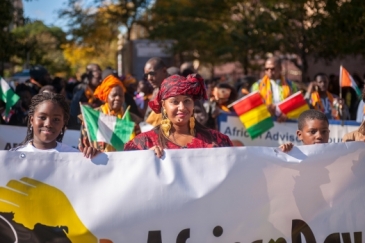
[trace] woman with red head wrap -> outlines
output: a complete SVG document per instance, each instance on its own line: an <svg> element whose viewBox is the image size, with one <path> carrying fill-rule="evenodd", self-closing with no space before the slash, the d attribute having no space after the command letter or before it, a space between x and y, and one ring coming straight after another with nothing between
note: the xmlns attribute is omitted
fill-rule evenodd
<svg viewBox="0 0 365 243"><path fill-rule="evenodd" d="M122 82L118 78L111 74L107 76L97 88L94 92L94 96L105 103L99 107L95 109L107 115L116 116L121 119L124 114L124 95L126 90ZM117 151L111 145L104 142L92 142L91 146L101 151L106 152ZM81 127L81 134L80 141L81 145L86 146L90 144L88 137L87 131L83 123ZM130 113L132 120L137 124L141 121L135 114ZM139 129L138 125L136 125L134 134L139 133ZM82 117L79 118L82 120Z"/></svg>
<svg viewBox="0 0 365 243"><path fill-rule="evenodd" d="M150 108L157 114L162 113L162 119L161 124L150 131L139 135L131 141L126 144L124 150L142 150L153 149L158 157L161 157L164 149L197 148L222 147L233 146L228 137L214 130L208 129L195 120L194 115L194 100L207 99L207 96L204 81L199 75L193 74L186 77L175 75L166 78L162 83L158 94L155 99L149 102Z"/></svg>

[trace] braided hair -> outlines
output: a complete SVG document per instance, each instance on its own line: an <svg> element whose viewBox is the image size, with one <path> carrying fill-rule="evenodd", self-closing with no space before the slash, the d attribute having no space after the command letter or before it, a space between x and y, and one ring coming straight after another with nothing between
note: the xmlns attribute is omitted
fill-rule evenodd
<svg viewBox="0 0 365 243"><path fill-rule="evenodd" d="M47 92L43 92L36 95L32 98L28 113L27 132L26 136L24 140L20 145L24 145L28 143L29 141L33 139L33 130L31 127L30 118L34 116L35 111L38 105L45 101L50 101L54 103L59 105L62 108L63 112L64 121L64 125L61 132L56 139L57 142L62 142L62 141L66 127L66 123L67 124L70 117L70 108L68 103L63 95Z"/></svg>

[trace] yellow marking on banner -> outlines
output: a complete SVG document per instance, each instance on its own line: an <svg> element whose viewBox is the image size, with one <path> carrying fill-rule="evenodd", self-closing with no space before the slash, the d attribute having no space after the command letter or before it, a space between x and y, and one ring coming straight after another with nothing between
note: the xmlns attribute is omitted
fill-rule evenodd
<svg viewBox="0 0 365 243"><path fill-rule="evenodd" d="M85 243L83 242L97 243L97 238L87 229L78 216L72 205L65 194L57 188L36 180L29 178L23 178L18 181L14 180L10 180L5 187L0 187L0 212L10 212L14 213L14 221L29 229L33 229L37 223L52 227L62 226L67 227L68 231L65 233L68 239L75 243Z"/></svg>

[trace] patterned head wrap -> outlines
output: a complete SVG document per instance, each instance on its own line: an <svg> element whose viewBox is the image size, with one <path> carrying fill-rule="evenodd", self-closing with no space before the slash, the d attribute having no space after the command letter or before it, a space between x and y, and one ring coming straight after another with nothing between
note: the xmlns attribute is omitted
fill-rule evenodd
<svg viewBox="0 0 365 243"><path fill-rule="evenodd" d="M205 99L206 101L207 97L206 90L203 78L197 74L193 74L186 77L181 76L177 75L173 75L165 79L162 83L159 91L155 99L149 102L150 107L156 114L161 113L162 101L168 98L180 95L186 95L191 96L194 100Z"/></svg>
<svg viewBox="0 0 365 243"><path fill-rule="evenodd" d="M122 88L123 92L127 91L126 90L123 84L118 78L113 75L108 75L96 89L94 93L94 96L100 100L104 102L106 102L109 94L113 87L118 86Z"/></svg>

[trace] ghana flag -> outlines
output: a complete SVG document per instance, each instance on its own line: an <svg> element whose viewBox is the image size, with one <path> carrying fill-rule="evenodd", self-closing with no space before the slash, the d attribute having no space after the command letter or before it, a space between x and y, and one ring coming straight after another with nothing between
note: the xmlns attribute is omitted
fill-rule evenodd
<svg viewBox="0 0 365 243"><path fill-rule="evenodd" d="M235 102L230 105L236 112L251 138L254 139L270 129L274 126L273 120L259 92L254 92L242 98Z"/></svg>
<svg viewBox="0 0 365 243"><path fill-rule="evenodd" d="M285 114L289 119L297 119L301 113L307 110L309 110L309 106L303 96L300 90L298 92L292 95L286 99L281 102L277 105L281 112Z"/></svg>

